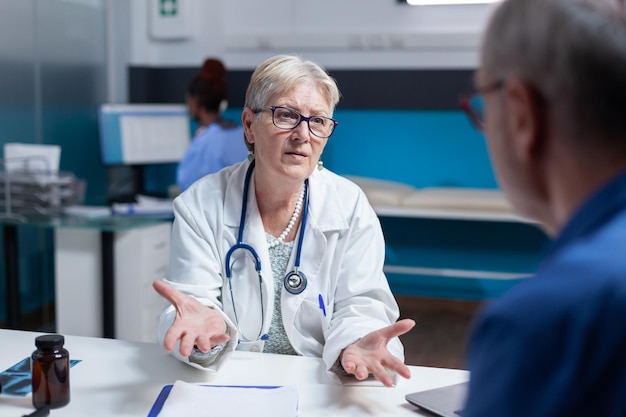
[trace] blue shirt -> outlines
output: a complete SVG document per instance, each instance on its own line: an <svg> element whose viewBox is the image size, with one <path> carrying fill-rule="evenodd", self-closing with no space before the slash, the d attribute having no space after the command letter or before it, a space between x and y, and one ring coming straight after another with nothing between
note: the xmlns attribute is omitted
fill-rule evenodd
<svg viewBox="0 0 626 417"><path fill-rule="evenodd" d="M476 320L469 347L470 390L463 417L505 416L516 417L626 416L626 174L622 174L603 187L581 206L551 245L544 261L535 277L528 279L485 308Z"/></svg>
<svg viewBox="0 0 626 417"><path fill-rule="evenodd" d="M243 129L241 126L233 125L218 121L211 124L193 139L177 168L177 184L182 192L197 180L207 175L218 171L225 167L244 160L247 156L248 151L245 145Z"/></svg>

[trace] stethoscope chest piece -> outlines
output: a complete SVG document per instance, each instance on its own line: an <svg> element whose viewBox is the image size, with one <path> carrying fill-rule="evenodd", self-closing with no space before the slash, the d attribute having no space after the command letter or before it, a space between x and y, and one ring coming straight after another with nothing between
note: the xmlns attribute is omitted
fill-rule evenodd
<svg viewBox="0 0 626 417"><path fill-rule="evenodd" d="M285 276L284 281L284 286L287 292L291 294L300 294L306 288L307 284L307 278L305 274L300 271L295 270L290 272Z"/></svg>

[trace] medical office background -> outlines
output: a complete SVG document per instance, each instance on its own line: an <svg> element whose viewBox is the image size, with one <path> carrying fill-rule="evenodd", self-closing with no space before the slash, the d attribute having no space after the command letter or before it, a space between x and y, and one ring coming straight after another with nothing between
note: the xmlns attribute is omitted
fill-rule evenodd
<svg viewBox="0 0 626 417"><path fill-rule="evenodd" d="M458 106L458 96L472 88L471 76L478 63L481 33L492 7L488 5L412 7L395 0L4 0L0 0L0 144L11 142L61 145L61 168L87 181L85 204L102 205L123 186L125 175L133 175L133 167L108 167L101 162L97 108L104 103L183 103L186 84L207 56L220 57L229 69L229 108L224 116L238 121L250 72L265 58L280 53L296 53L323 64L337 80L343 96L334 116L340 122L322 157L325 166L339 174L397 182L420 188L428 187L497 188L482 135L474 130ZM523 278L494 279L497 274L524 275L535 269L546 238L536 226L524 222L381 216L387 244L387 265L401 266L387 276L396 294L474 300L496 297ZM24 226L18 227L21 313L51 314L45 307L54 302L54 241L51 230ZM144 189L162 195L174 181L174 165L144 166ZM0 277L0 301L5 299L4 275ZM5 320L5 309L0 307L0 323ZM479 271L463 275L449 271Z"/></svg>

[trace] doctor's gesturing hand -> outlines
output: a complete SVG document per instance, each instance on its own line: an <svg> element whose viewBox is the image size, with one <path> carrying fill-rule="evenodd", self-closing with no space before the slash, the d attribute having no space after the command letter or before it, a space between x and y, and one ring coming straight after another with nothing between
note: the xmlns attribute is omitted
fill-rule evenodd
<svg viewBox="0 0 626 417"><path fill-rule="evenodd" d="M173 288L168 284L162 281L154 281L153 286L156 291L173 305L176 311L176 316L172 325L167 332L164 339L164 347L169 353L175 348L176 342L180 340L180 355L187 358L195 347L202 352L208 352L214 346L225 343L229 340L229 336L226 332L227 326L221 315L212 309L205 306L194 298L180 292Z"/></svg>
<svg viewBox="0 0 626 417"><path fill-rule="evenodd" d="M407 366L400 360L388 351L387 345L390 340L411 330L415 325L415 321L408 319L403 319L393 324L368 334L343 350L340 359L341 365L346 373L354 375L356 379L361 380L366 379L371 374L385 385L389 387L393 385L393 380L387 371L387 369L396 373L405 378L410 378L410 372Z"/></svg>

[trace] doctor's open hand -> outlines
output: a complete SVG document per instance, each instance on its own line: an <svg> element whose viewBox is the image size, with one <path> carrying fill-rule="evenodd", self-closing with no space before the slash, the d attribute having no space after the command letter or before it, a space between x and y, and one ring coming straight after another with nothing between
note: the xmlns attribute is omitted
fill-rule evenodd
<svg viewBox="0 0 626 417"><path fill-rule="evenodd" d="M221 315L212 309L202 304L194 298L182 293L163 281L153 281L153 288L173 305L176 311L176 315L173 323L167 332L164 339L164 347L169 353L176 347L176 342L180 340L180 352L183 357L188 357L195 345L201 352L207 352L214 346L227 342L230 338L226 332L228 327Z"/></svg>
<svg viewBox="0 0 626 417"><path fill-rule="evenodd" d="M372 332L368 334L343 350L340 356L341 364L344 369L348 374L352 374L359 380L364 380L371 374L385 385L389 387L393 385L393 380L387 370L394 372L405 378L410 378L410 373L409 368L401 361L389 352L387 345L391 339L406 333L414 327L415 323L412 319L403 319L391 325Z"/></svg>

